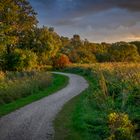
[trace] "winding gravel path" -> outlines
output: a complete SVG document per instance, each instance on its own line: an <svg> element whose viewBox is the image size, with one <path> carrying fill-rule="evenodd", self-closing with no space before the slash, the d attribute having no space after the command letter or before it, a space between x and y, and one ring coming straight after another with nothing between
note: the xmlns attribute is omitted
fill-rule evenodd
<svg viewBox="0 0 140 140"><path fill-rule="evenodd" d="M64 104L73 97L79 94L88 87L87 81L82 77L74 74L69 74L54 72L56 73L65 75L69 77L69 83L66 87L59 91L51 95L40 100L30 104L24 107L1 118L0 119L0 140L52 140L53 138L54 131L53 126L53 119L54 121L56 115L61 109Z"/></svg>

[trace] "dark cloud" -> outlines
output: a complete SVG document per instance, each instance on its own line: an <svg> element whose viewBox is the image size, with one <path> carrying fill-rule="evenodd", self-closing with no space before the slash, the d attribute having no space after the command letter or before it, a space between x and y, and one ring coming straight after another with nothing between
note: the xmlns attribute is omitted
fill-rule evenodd
<svg viewBox="0 0 140 140"><path fill-rule="evenodd" d="M51 7L55 5L53 4L55 4L57 0L29 0L29 2L30 2L34 5L39 8L40 5L45 7L46 8L51 8Z"/></svg>
<svg viewBox="0 0 140 140"><path fill-rule="evenodd" d="M124 0L73 0L74 3L75 1L75 7L74 7L68 12L70 13L74 16L80 16L88 14L95 14L99 12L101 12L112 9L116 8L130 11L135 12L140 11L140 0L130 0L132 1Z"/></svg>
<svg viewBox="0 0 140 140"><path fill-rule="evenodd" d="M119 8L128 10L133 11L140 11L140 0L129 0L131 1L125 0L29 0L33 3L35 2L40 3L50 9L55 7L56 8L63 8L61 9L66 11L64 12L75 12L81 14L92 12L99 12L110 9L115 8ZM59 5L62 5L62 7L59 7Z"/></svg>
<svg viewBox="0 0 140 140"><path fill-rule="evenodd" d="M113 40L121 38L127 38L127 35L131 36L131 38L135 37L135 34L140 35L139 31L140 29L140 0L129 0L131 1L125 0L29 0L37 12L40 23L40 25L43 25L54 26L55 28L60 34L65 35L69 35L69 36L75 33L80 33L83 37L88 38L91 40L91 38L98 40L107 40L111 36Z"/></svg>
<svg viewBox="0 0 140 140"><path fill-rule="evenodd" d="M140 0L129 0L131 1L125 0L96 0L98 1L94 0L96 1L92 0L87 0L89 4L91 4L93 6L93 10L96 6L96 5L98 6L100 10L109 9L107 8L111 9L109 8L115 8L126 9L132 11L140 11ZM83 5L84 5L84 1L82 0L78 0L80 4L80 1L83 1Z"/></svg>
<svg viewBox="0 0 140 140"><path fill-rule="evenodd" d="M127 0L123 0L117 3L116 1L116 5L120 8L125 9L132 11L140 11L140 0L133 0L129 1Z"/></svg>
<svg viewBox="0 0 140 140"><path fill-rule="evenodd" d="M49 17L59 18L63 17L72 18L79 17L91 14L97 14L97 13L106 11L112 9L116 8L117 9L127 10L131 12L140 12L140 0L129 0L131 1L125 0L29 0L33 5L36 8L34 9L44 10L44 11L47 15L49 12ZM40 14L39 12L38 14Z"/></svg>

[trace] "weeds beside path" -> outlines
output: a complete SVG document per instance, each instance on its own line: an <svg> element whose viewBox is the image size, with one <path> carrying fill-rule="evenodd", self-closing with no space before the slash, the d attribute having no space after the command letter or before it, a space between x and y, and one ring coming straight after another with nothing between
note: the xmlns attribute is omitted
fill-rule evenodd
<svg viewBox="0 0 140 140"><path fill-rule="evenodd" d="M45 89L41 91L37 91L37 92L24 98L22 98L8 104L1 105L0 108L0 117L9 113L17 109L33 102L38 100L55 92L61 89L67 85L68 83L68 77L63 75L55 74L53 74L53 80L51 84Z"/></svg>
<svg viewBox="0 0 140 140"><path fill-rule="evenodd" d="M94 140L92 139L99 140L125 140L123 139L132 140L136 140L139 138L140 130L140 107L139 109L140 101L140 89L139 82L140 70L137 65L129 66L127 68L122 65L118 65L114 64L110 65L106 64L106 65L100 68L101 65L97 66L84 68L79 66L75 67L67 68L63 71L79 74L85 77L89 83L89 87L83 93L69 101L63 108L57 116L54 122L55 130L55 140Z"/></svg>
<svg viewBox="0 0 140 140"><path fill-rule="evenodd" d="M0 121L0 132L1 140L17 140L21 139L46 140L52 140L54 135L53 122L55 118L57 113L61 110L63 105L71 99L79 94L83 91L88 87L87 81L82 77L78 75L73 74L59 73L69 77L69 84L64 88L58 91L51 95L33 103L26 106L1 118Z"/></svg>

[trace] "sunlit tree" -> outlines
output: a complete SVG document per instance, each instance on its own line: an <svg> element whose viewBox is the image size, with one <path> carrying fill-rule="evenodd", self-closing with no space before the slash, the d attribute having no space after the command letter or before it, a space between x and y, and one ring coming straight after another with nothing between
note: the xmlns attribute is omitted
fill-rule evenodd
<svg viewBox="0 0 140 140"><path fill-rule="evenodd" d="M30 4L27 0L1 0L0 3L0 44L4 45L8 54L9 54L19 41L20 38L24 38L26 34L27 31L31 31L36 26L37 22L36 18L36 14Z"/></svg>
<svg viewBox="0 0 140 140"><path fill-rule="evenodd" d="M120 42L112 44L111 49L110 47L109 52L111 59L111 61L122 62L127 62L132 61L134 62L140 60L140 57L138 53L137 48L135 45L124 42Z"/></svg>

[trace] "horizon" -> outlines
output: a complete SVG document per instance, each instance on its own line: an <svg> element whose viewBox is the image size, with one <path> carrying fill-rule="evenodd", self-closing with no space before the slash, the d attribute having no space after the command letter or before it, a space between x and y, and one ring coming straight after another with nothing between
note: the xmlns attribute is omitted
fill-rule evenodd
<svg viewBox="0 0 140 140"><path fill-rule="evenodd" d="M88 39L89 41L98 43L105 42L110 43L122 41L130 42L133 41L140 41L140 1L138 0L130 1L128 4L128 0L124 0L121 2L113 0L86 0L88 1L80 0L45 0L29 0L30 3L37 13L37 17L39 21L39 26L43 26L54 27L55 31L62 36L65 36L70 38L75 34L76 34L80 35L82 39Z"/></svg>

